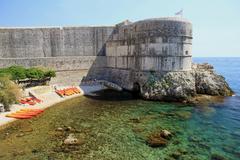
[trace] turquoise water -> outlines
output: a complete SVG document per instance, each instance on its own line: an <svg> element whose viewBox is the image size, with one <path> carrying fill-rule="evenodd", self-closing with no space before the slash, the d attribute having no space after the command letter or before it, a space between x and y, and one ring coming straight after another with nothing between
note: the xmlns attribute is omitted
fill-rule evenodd
<svg viewBox="0 0 240 160"><path fill-rule="evenodd" d="M106 160L172 160L176 159L183 160L219 160L223 159L236 160L240 159L240 96L239 80L240 58L229 59L223 58L197 58L193 61L202 62L208 62L214 65L218 73L223 74L233 89L236 93L236 97L226 97L222 103L200 106L193 106L175 103L165 103L135 99L128 93L121 93L110 91L98 92L95 96L81 97L55 105L47 110L42 116L29 120L17 121L7 128L0 131L0 159L6 160L17 159L61 159ZM169 131L173 134L166 146L155 148L150 147L147 142L148 138L151 134L159 132L164 129ZM71 132L82 142L81 145L71 146L67 146L63 145L63 141ZM60 126L65 131L57 131ZM71 130L66 130L67 127L71 127Z"/></svg>
<svg viewBox="0 0 240 160"><path fill-rule="evenodd" d="M196 107L194 117L192 120L188 121L194 129L196 134L199 127L204 133L204 137L209 137L209 143L212 147L210 149L228 156L232 159L240 159L240 58L193 58L194 62L200 63L207 62L213 65L216 71L220 74L224 76L231 87L235 91L236 96L232 97L227 97L222 104L213 104L208 107L216 111L212 114L207 117L203 116L200 112L198 115L199 111Z"/></svg>

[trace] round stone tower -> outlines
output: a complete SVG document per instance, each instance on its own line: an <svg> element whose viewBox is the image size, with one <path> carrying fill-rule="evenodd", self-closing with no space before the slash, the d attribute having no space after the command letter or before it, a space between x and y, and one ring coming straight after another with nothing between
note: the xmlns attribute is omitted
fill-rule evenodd
<svg viewBox="0 0 240 160"><path fill-rule="evenodd" d="M117 25L115 30L111 38L107 43L106 46L107 66L122 69L130 69L136 71L158 71L162 72L171 71L184 71L191 70L192 54L191 48L192 44L192 27L191 23L187 20L182 18L174 17L167 18L161 18L149 19L140 21L133 23L128 22Z"/></svg>

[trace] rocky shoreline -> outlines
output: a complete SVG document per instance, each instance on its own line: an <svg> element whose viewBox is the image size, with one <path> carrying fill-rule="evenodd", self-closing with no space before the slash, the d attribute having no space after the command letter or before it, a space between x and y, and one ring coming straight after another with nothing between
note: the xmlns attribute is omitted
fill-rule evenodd
<svg viewBox="0 0 240 160"><path fill-rule="evenodd" d="M188 103L198 103L206 98L206 100L210 101L215 99L221 97L232 96L234 93L225 80L225 78L214 71L214 67L209 64L205 63L203 64L192 64L192 71L170 72L159 75L152 72L148 78L148 81L142 87L141 95L144 99L149 100L173 101Z"/></svg>

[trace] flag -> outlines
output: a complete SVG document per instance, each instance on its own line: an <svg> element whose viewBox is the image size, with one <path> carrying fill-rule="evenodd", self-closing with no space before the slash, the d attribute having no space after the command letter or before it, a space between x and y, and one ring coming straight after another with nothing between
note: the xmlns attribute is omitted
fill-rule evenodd
<svg viewBox="0 0 240 160"><path fill-rule="evenodd" d="M183 16L183 9L182 9L174 14L177 16L178 15Z"/></svg>

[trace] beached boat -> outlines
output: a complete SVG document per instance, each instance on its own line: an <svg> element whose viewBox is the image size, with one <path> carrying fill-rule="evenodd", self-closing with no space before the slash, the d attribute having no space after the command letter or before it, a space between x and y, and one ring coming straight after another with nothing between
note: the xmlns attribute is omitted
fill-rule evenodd
<svg viewBox="0 0 240 160"><path fill-rule="evenodd" d="M21 119L28 119L32 118L32 116L22 115L16 115L8 114L10 115L6 115L6 117L14 118Z"/></svg>
<svg viewBox="0 0 240 160"><path fill-rule="evenodd" d="M23 98L19 101L21 104L25 104L34 105L38 103L41 103L43 101L39 99L34 97L26 97L28 98Z"/></svg>
<svg viewBox="0 0 240 160"><path fill-rule="evenodd" d="M19 111L33 111L44 112L44 110L40 109L22 109Z"/></svg>
<svg viewBox="0 0 240 160"><path fill-rule="evenodd" d="M72 95L81 93L79 89L75 87L69 87L71 88L66 88L61 90L57 90L55 91L58 95L62 97L67 96L71 96Z"/></svg>
<svg viewBox="0 0 240 160"><path fill-rule="evenodd" d="M6 117L8 117L20 119L29 119L42 113L44 110L36 109L21 109L21 110L14 113L7 114Z"/></svg>

